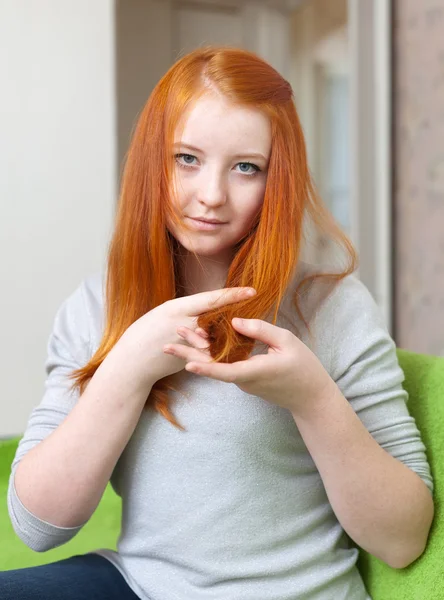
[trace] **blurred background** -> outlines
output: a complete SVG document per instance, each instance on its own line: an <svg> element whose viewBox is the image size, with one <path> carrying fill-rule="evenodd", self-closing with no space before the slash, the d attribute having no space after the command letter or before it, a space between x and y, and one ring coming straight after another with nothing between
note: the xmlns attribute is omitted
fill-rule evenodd
<svg viewBox="0 0 444 600"><path fill-rule="evenodd" d="M359 274L379 304L398 346L418 352L444 355L444 0L93 0L0 0L0 203L0 311L2 391L0 397L0 438L23 433L29 413L42 396L47 342L57 308L85 276L104 268L118 194L120 173L134 123L156 82L181 54L205 44L229 44L255 51L282 73L292 84L308 147L311 170L323 198L358 249L361 264ZM313 252L329 250L320 239Z"/></svg>

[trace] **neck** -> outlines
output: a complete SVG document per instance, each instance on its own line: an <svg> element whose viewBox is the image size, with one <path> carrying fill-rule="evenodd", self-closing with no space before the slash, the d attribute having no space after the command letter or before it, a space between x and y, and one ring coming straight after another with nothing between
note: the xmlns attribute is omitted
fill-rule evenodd
<svg viewBox="0 0 444 600"><path fill-rule="evenodd" d="M180 295L190 295L206 291L224 288L229 268L229 257L225 261L219 257L215 258L207 257L200 257L197 259L193 254L186 252L179 260L178 269L179 285Z"/></svg>

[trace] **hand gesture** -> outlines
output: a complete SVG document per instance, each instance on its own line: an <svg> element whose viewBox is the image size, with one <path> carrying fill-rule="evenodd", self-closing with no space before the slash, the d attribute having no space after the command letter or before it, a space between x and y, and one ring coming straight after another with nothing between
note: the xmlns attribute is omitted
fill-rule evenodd
<svg viewBox="0 0 444 600"><path fill-rule="evenodd" d="M336 385L313 352L301 341L289 331L258 319L235 319L231 322L237 332L268 345L268 353L250 356L248 359L232 363L216 363L209 354L206 334L184 327L178 328L178 334L189 345L165 344L164 352L186 361L186 370L200 375L235 384L244 392L257 396L295 412L302 411L304 402L314 402L333 392Z"/></svg>
<svg viewBox="0 0 444 600"><path fill-rule="evenodd" d="M129 356L133 373L143 385L153 385L156 381L184 369L184 362L180 359L163 353L163 346L168 343L178 345L187 342L177 334L177 328L181 326L192 332L198 329L197 324L198 317L209 310L249 299L257 292L251 288L241 287L214 290L174 299L166 302L145 314L131 325L119 341L120 346L124 345L125 354ZM199 353L193 348L189 348L190 352L189 356L199 358ZM204 345L197 343L197 350L203 350L206 345L206 341Z"/></svg>

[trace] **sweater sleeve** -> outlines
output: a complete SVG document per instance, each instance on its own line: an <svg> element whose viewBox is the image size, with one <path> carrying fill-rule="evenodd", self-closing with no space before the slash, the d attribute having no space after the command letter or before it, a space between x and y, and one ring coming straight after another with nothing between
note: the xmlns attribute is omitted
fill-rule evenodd
<svg viewBox="0 0 444 600"><path fill-rule="evenodd" d="M330 374L367 429L380 446L419 475L432 492L433 484L424 446L414 419L408 412L407 403L407 394L402 385L405 376L398 363L395 345L387 330L381 313L367 288L352 275L341 282L327 301L321 312L319 325L326 332L333 332L330 344Z"/></svg>
<svg viewBox="0 0 444 600"><path fill-rule="evenodd" d="M8 491L8 511L15 532L25 544L35 551L42 552L64 544L74 537L82 526L70 528L59 527L40 519L29 511L20 500L15 489L14 479L17 466L27 453L56 429L69 413L79 398L78 391L71 391L72 380L67 378L70 373L86 363L90 356L88 317L86 309L82 284L62 305L57 313L47 347L46 378L43 397L39 405L34 408L29 418L26 430L20 442L12 465Z"/></svg>

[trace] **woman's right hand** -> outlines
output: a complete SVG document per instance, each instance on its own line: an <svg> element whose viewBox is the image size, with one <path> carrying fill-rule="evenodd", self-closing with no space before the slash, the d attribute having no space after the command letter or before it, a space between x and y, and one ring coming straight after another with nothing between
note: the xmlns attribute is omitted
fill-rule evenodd
<svg viewBox="0 0 444 600"><path fill-rule="evenodd" d="M214 290L174 299L161 304L144 315L132 324L126 331L117 344L124 353L126 361L130 360L132 373L138 379L141 386L152 386L158 380L182 370L186 361L164 353L163 349L166 344L187 343L177 334L177 329L184 326L194 331L196 331L198 316L210 310L245 300L251 297L256 293L252 288L243 287Z"/></svg>

